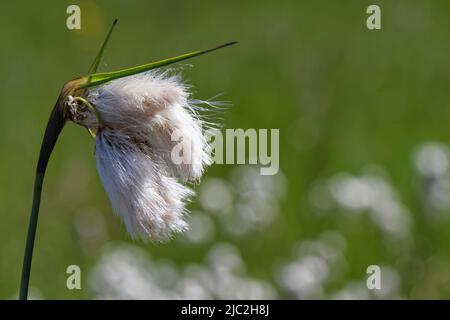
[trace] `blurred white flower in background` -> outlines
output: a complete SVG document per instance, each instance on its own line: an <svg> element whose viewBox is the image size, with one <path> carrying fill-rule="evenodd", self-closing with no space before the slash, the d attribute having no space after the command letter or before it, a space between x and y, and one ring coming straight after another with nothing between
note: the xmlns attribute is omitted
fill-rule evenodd
<svg viewBox="0 0 450 320"><path fill-rule="evenodd" d="M418 147L414 155L414 164L419 174L422 199L425 211L431 220L437 222L443 217L448 215L450 207L450 190L449 157L449 151L446 145L436 142L427 142Z"/></svg>
<svg viewBox="0 0 450 320"><path fill-rule="evenodd" d="M325 294L325 285L339 278L345 268L345 259L344 254L346 246L346 241L339 233L333 232L324 232L317 240L300 242L295 251L293 260L286 263L279 268L275 275L275 277L280 286L290 295L298 299L317 299L324 298Z"/></svg>
<svg viewBox="0 0 450 320"><path fill-rule="evenodd" d="M398 294L400 287L400 278L398 272L393 268L389 266L380 266L380 274L381 278L380 289L368 289L366 283L366 279L351 281L344 285L344 287L331 295L331 299L342 300L358 300L381 299L399 299L402 297Z"/></svg>
<svg viewBox="0 0 450 320"><path fill-rule="evenodd" d="M380 267L381 273L381 284L380 289L374 290L369 290L375 298L384 299L399 299L400 297L399 293L400 285L400 277L397 270L391 266L381 265Z"/></svg>
<svg viewBox="0 0 450 320"><path fill-rule="evenodd" d="M448 150L446 146L442 144L434 142L430 142L424 144L420 146L416 152L415 157L416 166L420 174L426 177L433 178L440 178L446 174L448 170L449 163L448 154Z"/></svg>
<svg viewBox="0 0 450 320"><path fill-rule="evenodd" d="M89 285L94 294L94 298L99 299L158 299L171 298L164 286L170 284L176 276L176 270L171 276L167 277L168 270L174 270L171 266L163 263L156 263L148 258L147 253L138 247L129 245L121 245L106 250L92 270L89 276ZM160 277L161 270L163 272Z"/></svg>
<svg viewBox="0 0 450 320"><path fill-rule="evenodd" d="M245 274L245 264L236 248L229 244L217 244L208 252L205 264L191 264L179 269L171 262L152 259L146 252L137 246L125 245L120 245L106 249L104 253L90 273L89 282L90 287L96 299L272 299L277 297L277 290L267 282L249 277Z"/></svg>
<svg viewBox="0 0 450 320"><path fill-rule="evenodd" d="M333 294L331 298L337 300L367 300L371 298L370 293L368 289L367 288L365 281L352 281L348 283L344 286L344 287Z"/></svg>
<svg viewBox="0 0 450 320"><path fill-rule="evenodd" d="M233 203L232 187L226 180L218 178L209 178L204 180L201 186L200 197L200 202L203 208L213 213L219 213L228 210L230 210Z"/></svg>
<svg viewBox="0 0 450 320"><path fill-rule="evenodd" d="M212 241L214 237L216 232L215 230L215 226L214 222L209 215L199 212L193 212L189 219L189 230L183 235L190 243L197 244L203 244Z"/></svg>
<svg viewBox="0 0 450 320"><path fill-rule="evenodd" d="M310 199L313 205L318 209L327 211L336 207L342 209L341 211L346 214L362 214L367 213L378 228L385 234L392 237L405 239L409 237L412 222L408 208L401 202L397 193L384 176L370 172L372 173L365 173L359 176L354 176L348 173L339 173L327 180L323 181L313 187L310 193ZM325 203L320 204L322 198Z"/></svg>
<svg viewBox="0 0 450 320"><path fill-rule="evenodd" d="M286 180L281 171L276 175L270 176L262 176L258 167L242 166L233 169L231 176L230 182L223 179L215 178L205 179L200 190L200 204L205 211L209 212L218 217L220 224L227 232L233 236L240 236L249 232L263 229L271 225L275 218L280 213L280 201L286 192Z"/></svg>

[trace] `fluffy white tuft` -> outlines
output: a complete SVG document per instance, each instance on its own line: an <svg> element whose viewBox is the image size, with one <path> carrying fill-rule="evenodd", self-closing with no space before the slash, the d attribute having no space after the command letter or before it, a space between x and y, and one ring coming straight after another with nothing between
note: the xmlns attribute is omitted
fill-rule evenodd
<svg viewBox="0 0 450 320"><path fill-rule="evenodd" d="M110 83L91 90L87 93L87 100L95 107L101 119L96 138L96 159L98 171L115 212L121 216L131 236L158 241L167 240L173 233L185 230L188 226L184 220L184 202L194 193L176 180L190 181L199 179L207 165L211 163L208 143L202 132L202 123L195 110L195 106L189 99L188 87L176 76L171 76L166 73L148 72L142 74L116 80ZM174 162L172 155L173 149L186 158L182 163Z"/></svg>
<svg viewBox="0 0 450 320"><path fill-rule="evenodd" d="M101 116L103 124L114 130L119 131L144 143L151 146L154 156L176 175L185 181L200 179L205 167L211 163L208 143L202 132L202 122L195 111L195 107L189 99L188 87L180 81L179 76L169 76L168 73L148 72L130 77L119 79L91 91L88 96L88 100L93 104ZM185 160L181 163L173 162L172 151L176 146L180 147Z"/></svg>
<svg viewBox="0 0 450 320"><path fill-rule="evenodd" d="M114 211L121 216L130 235L134 238L138 237L158 241L166 240L173 232L181 232L187 228L187 223L183 220L184 210L184 201L193 194L191 190L177 182L174 178L167 175L164 171L154 160L148 149L143 146L138 146L131 142L131 137L106 129L99 132L96 141L96 158L97 168L102 182L108 195Z"/></svg>

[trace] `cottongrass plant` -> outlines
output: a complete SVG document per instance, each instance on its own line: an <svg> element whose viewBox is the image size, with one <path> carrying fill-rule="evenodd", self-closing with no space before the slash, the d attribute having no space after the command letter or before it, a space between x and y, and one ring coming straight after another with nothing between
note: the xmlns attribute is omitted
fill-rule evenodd
<svg viewBox="0 0 450 320"><path fill-rule="evenodd" d="M95 139L95 154L97 169L115 213L121 217L131 237L154 241L162 241L168 239L172 234L186 229L187 225L183 218L185 212L184 203L194 193L181 182L197 181L201 176L205 167L211 163L207 141L202 132L202 122L196 111L197 107L190 97L189 88L180 77L167 72L156 69L231 45L236 42L232 42L204 51L197 51L164 60L114 72L95 73L102 55L117 20L115 20L87 75L70 81L64 85L49 119L42 144L36 174L32 207L26 244L19 299L27 300L30 272L43 180L50 155L67 120L72 121L86 128ZM173 151L177 148L182 161L174 161Z"/></svg>

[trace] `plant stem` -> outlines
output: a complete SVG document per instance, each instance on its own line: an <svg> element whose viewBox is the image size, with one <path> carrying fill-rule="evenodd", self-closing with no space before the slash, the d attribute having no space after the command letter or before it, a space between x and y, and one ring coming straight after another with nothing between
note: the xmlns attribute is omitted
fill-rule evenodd
<svg viewBox="0 0 450 320"><path fill-rule="evenodd" d="M76 83L68 87L64 86L49 118L41 147L37 166L33 194L33 199L29 222L21 279L19 298L21 300L27 300L33 253L39 212L42 188L44 177L48 162L59 135L64 126L66 119L64 109L64 105L66 97L74 92ZM96 72L107 43L118 20L115 19L90 69L90 72ZM86 100L81 98L95 113L96 111L92 105ZM101 120L97 113L99 120Z"/></svg>
<svg viewBox="0 0 450 320"><path fill-rule="evenodd" d="M37 173L35 179L34 189L33 194L33 200L32 207L30 215L28 231L22 271L19 300L27 300L29 283L33 253L36 230L37 226L40 203L42 187L44 177L44 173Z"/></svg>
<svg viewBox="0 0 450 320"><path fill-rule="evenodd" d="M20 300L27 300L29 283L35 238L40 204L42 187L45 173L50 156L57 141L59 135L63 128L66 121L64 114L62 99L68 93L62 93L57 102L49 118L41 146L36 172L33 195L33 199L29 222L22 272L19 297Z"/></svg>

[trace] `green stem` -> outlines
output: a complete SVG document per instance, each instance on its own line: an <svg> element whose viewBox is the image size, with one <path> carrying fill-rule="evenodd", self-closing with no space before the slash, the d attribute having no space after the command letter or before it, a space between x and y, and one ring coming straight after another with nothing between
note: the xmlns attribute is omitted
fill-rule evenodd
<svg viewBox="0 0 450 320"><path fill-rule="evenodd" d="M30 276L35 237L38 219L39 210L42 187L43 183L44 175L43 173L36 174L33 195L33 200L31 212L29 222L28 233L26 243L22 273L21 280L19 300L27 300L28 294L29 280Z"/></svg>
<svg viewBox="0 0 450 320"><path fill-rule="evenodd" d="M42 188L44 177L48 162L59 135L64 126L66 119L64 112L64 105L66 96L72 93L74 88L72 88L66 92L62 91L48 121L41 147L37 167L33 195L33 199L30 217L23 263L20 287L19 300L27 300L33 253L39 212ZM90 69L92 72L96 72L101 58L116 23L118 19L115 19ZM90 103L83 99L83 102L95 112L97 112Z"/></svg>
<svg viewBox="0 0 450 320"><path fill-rule="evenodd" d="M48 121L41 147L36 172L33 195L33 199L30 217L23 264L20 288L19 299L27 301L31 267L36 231L37 226L40 203L42 187L45 173L49 159L59 136L65 124L66 120L64 114L62 99L60 97L55 105Z"/></svg>

